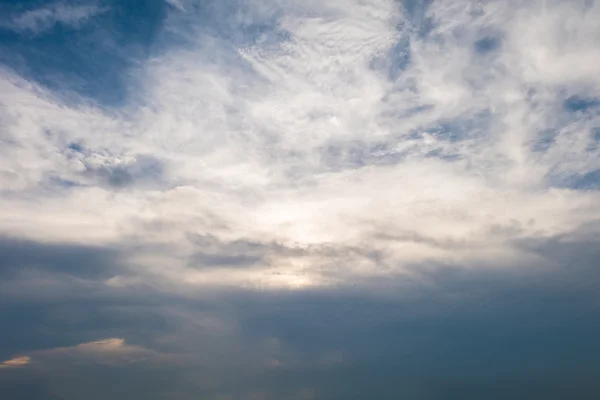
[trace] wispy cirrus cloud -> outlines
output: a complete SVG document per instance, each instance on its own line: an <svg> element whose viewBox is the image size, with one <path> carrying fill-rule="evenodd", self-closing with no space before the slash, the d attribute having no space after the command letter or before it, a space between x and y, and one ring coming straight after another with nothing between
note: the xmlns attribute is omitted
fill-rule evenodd
<svg viewBox="0 0 600 400"><path fill-rule="evenodd" d="M75 28L82 25L87 20L108 10L97 4L79 4L71 5L67 3L55 2L43 7L29 10L15 16L8 22L4 21L3 26L13 29L17 31L32 34L39 34L50 29L57 24L62 24Z"/></svg>

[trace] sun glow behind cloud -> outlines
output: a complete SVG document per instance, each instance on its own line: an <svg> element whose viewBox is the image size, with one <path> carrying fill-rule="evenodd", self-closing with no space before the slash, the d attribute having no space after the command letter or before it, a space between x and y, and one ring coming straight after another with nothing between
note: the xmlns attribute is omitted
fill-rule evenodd
<svg viewBox="0 0 600 400"><path fill-rule="evenodd" d="M595 107L570 113L561 109L570 96L597 97L597 76L583 67L598 59L597 4L582 9L584 3L506 3L435 2L421 15L412 15L398 2L384 0L308 2L264 1L240 9L229 22L232 30L263 30L253 41L233 45L193 24L200 16L191 3L172 8L164 29L185 36L186 46L159 53L131 74L137 88L123 108L113 111L88 102L66 103L48 90L5 69L2 73L2 191L0 229L6 234L47 242L115 245L129 248L124 273L111 278L107 284L147 281L171 285L236 285L262 287L292 287L363 281L370 276L395 276L416 263L453 260L468 267L490 257L490 264L508 265L531 257L513 241L566 235L600 216L598 193L585 187L586 178L600 169L595 130L598 119ZM224 258L207 264L194 237L212 237L225 254L242 241L252 256L235 268ZM404 66L394 65L393 58L405 55Z"/></svg>

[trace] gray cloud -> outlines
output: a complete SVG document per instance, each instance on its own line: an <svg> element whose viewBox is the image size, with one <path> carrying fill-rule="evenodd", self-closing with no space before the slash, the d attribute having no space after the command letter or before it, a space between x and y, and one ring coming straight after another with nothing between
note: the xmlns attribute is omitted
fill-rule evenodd
<svg viewBox="0 0 600 400"><path fill-rule="evenodd" d="M521 244L548 259L547 263L530 269L480 270L448 265L417 269L422 277L401 283L394 294L382 296L369 295L360 290L338 290L268 293L235 291L209 299L190 301L176 300L173 309L164 308L157 310L160 317L170 321L168 331L124 319L114 325L136 342L184 357L177 363L150 364L144 361L117 368L62 365L60 374L85 385L60 383L58 372L47 371L43 377L33 368L22 371L31 383L39 380L43 393L56 391L68 399L87 394L100 396L107 392L100 384L102 377L117 374L132 378L111 380L114 390L143 395L146 388L136 383L160 375L160 387L147 394L151 399L178 395L183 399L202 393L208 398L228 395L242 397L261 392L267 398L311 393L316 398L361 398L371 392L383 398L414 396L425 399L474 397L492 390L497 397L533 395L556 400L569 392L591 400L600 390L594 379L598 354L595 343L600 330L600 321L596 318L600 280L595 263L598 247L584 235L558 238L536 243ZM22 392L26 390L18 377L4 374L0 393ZM147 326L154 336L140 337L140 326ZM242 351L226 352L226 346L236 347L240 343ZM86 323L82 323L78 332L85 332ZM215 323L235 320L233 325ZM136 296L146 297L148 293L139 292Z"/></svg>
<svg viewBox="0 0 600 400"><path fill-rule="evenodd" d="M118 265L118 251L114 249L90 246L81 246L65 244L40 243L21 239L2 237L0 241L0 275L6 279L28 271L43 271L52 274L96 279L100 277L105 277L110 275Z"/></svg>

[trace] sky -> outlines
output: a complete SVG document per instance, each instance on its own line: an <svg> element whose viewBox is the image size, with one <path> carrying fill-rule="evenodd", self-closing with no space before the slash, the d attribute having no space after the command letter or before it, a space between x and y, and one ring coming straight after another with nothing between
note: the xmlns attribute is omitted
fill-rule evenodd
<svg viewBox="0 0 600 400"><path fill-rule="evenodd" d="M600 399L600 115L600 1L585 0L0 0L0 399L337 400Z"/></svg>

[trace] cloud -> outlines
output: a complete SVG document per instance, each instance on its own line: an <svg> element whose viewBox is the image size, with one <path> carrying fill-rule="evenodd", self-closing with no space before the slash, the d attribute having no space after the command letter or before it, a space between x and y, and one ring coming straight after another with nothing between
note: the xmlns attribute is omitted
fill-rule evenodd
<svg viewBox="0 0 600 400"><path fill-rule="evenodd" d="M159 358L160 354L144 348L143 347L126 344L124 339L120 338L111 338L92 342L83 343L70 347L57 348L39 351L31 356L46 358L52 362L62 359L71 359L75 361L99 363L104 364L125 364L129 363L142 362L155 358Z"/></svg>
<svg viewBox="0 0 600 400"><path fill-rule="evenodd" d="M21 356L8 360L4 361L0 363L0 368L18 368L26 365L30 363L31 359L30 357L26 356Z"/></svg>
<svg viewBox="0 0 600 400"><path fill-rule="evenodd" d="M68 399L95 392L98 396L116 388L120 393L147 393L141 381L154 387L150 399L178 395L184 398L201 393L209 398L227 395L244 397L259 391L273 399L306 391L307 381L316 397L358 396L369 391L390 399L417 393L430 400L468 393L480 393L494 389L517 397L529 393L549 393L548 398L559 398L570 391L592 398L599 391L595 378L596 338L600 331L597 311L600 282L596 264L599 247L584 228L576 234L546 240L522 240L514 245L538 256L542 262L510 268L485 268L449 261L443 265L413 265L415 273L391 282L388 277L372 281L372 286L311 288L307 290L227 290L190 296L148 288L128 288L127 295L108 292L102 298L91 293L76 302L69 298L4 300L0 318L12 322L0 334L4 335L0 349L15 351L15 341L6 336L7 329L24 340L19 346L43 347L36 351L16 350L32 358L25 375L0 377L0 395L21 379L30 384L43 375L45 390ZM31 337L28 333L42 326L45 330ZM40 346L39 340L65 343ZM112 389L105 387L104 377L110 378ZM33 309L42 315L32 319ZM89 337L113 338L99 341ZM498 385L499 379L511 385Z"/></svg>
<svg viewBox="0 0 600 400"><path fill-rule="evenodd" d="M55 368L66 367L70 364L79 365L91 364L108 365L125 365L133 363L146 362L155 362L161 358L164 363L169 357L143 347L126 344L124 339L118 338L110 338L97 341L82 343L74 346L54 348L30 352L27 356L16 357L10 360L5 361L0 364L3 368L10 368L26 366L30 364L38 368L46 366Z"/></svg>
<svg viewBox="0 0 600 400"><path fill-rule="evenodd" d="M38 84L50 90L60 103L92 102L101 107L118 108L126 103L130 94L136 92L133 72L150 57L163 50L166 45L159 40L169 8L166 2L156 1L141 4L137 3L109 0L99 2L83 2L76 0L67 0L42 4L4 3L1 10L6 19L0 19L0 30L3 36L0 42L0 61L2 68L16 73L30 82ZM14 20L30 14L39 16L30 20L31 29L18 29L14 27ZM53 21L54 16L65 21ZM67 17L82 16L77 20ZM164 39L172 46L173 40ZM89 10L89 17L83 18Z"/></svg>
<svg viewBox="0 0 600 400"><path fill-rule="evenodd" d="M110 282L120 285L147 280L172 287L226 285L291 287L352 283L378 275L400 276L414 263L440 262L449 258L471 265L491 256L505 266L531 257L513 244L515 238L540 238L572 232L600 215L594 175L599 168L593 129L598 120L593 100L595 76L584 71L558 75L554 70L564 63L591 64L574 60L594 56L596 6L579 9L574 5L548 4L543 14L533 6L472 5L461 1L451 7L440 2L416 4L374 0L366 2L338 1L326 4L261 1L226 20L212 20L210 29L183 28L209 14L226 15L226 4L183 13L173 8L165 21L164 32L175 32L187 44L163 52L139 67L133 76L140 91L117 112L85 103L66 104L51 91L5 71L3 100L10 115L3 128L9 140L3 151L3 188L12 194L2 202L1 231L36 240L108 245L125 241L138 247L129 260L130 270ZM220 35L225 24L233 30L262 32L253 41L242 42ZM406 64L391 77L384 66L399 51L407 54ZM576 33L570 36L543 35L542 31L564 29L560 15L568 15ZM232 250L228 243L276 243L279 248L260 250L253 246ZM192 237L214 237L217 248L188 241ZM530 16L533 21L524 35L514 35ZM234 263L248 266L236 270L215 268ZM539 63L534 53L558 61ZM427 18L427 32L413 28ZM213 268L189 268L206 263ZM376 259L358 254L378 254Z"/></svg>
<svg viewBox="0 0 600 400"><path fill-rule="evenodd" d="M26 353L36 365L87 365L80 378L121 367L137 377L167 376L180 390L146 378L162 388L152 396L187 399L190 393L205 398L332 398L373 397L372 388L382 388L378 398L468 398L502 389L498 382L512 382L505 397L521 397L526 392L564 396L567 391L598 393L592 376L598 300L597 239L600 214L598 73L600 5L589 1L475 2L359 0L305 1L271 0L150 2L139 11L130 2L109 2L86 29L58 35L58 26L83 27L88 17L60 17L55 5L29 18L3 53L20 55L0 62L0 294L14 311L0 310L15 323L3 333L3 357ZM86 398L84 386L63 398ZM390 387L391 377L403 376L402 385ZM158 366L168 354L180 361ZM469 388L460 391L464 376L469 376Z"/></svg>
<svg viewBox="0 0 600 400"><path fill-rule="evenodd" d="M185 8L182 2L178 0L165 0L166 2L167 3L172 6L181 11L185 11Z"/></svg>
<svg viewBox="0 0 600 400"><path fill-rule="evenodd" d="M76 28L82 25L89 19L97 15L107 11L107 9L96 4L82 5L71 5L59 2L56 2L45 7L35 9L26 11L14 17L8 25L11 29L22 32L33 34L39 34L51 29L55 24L62 24Z"/></svg>

